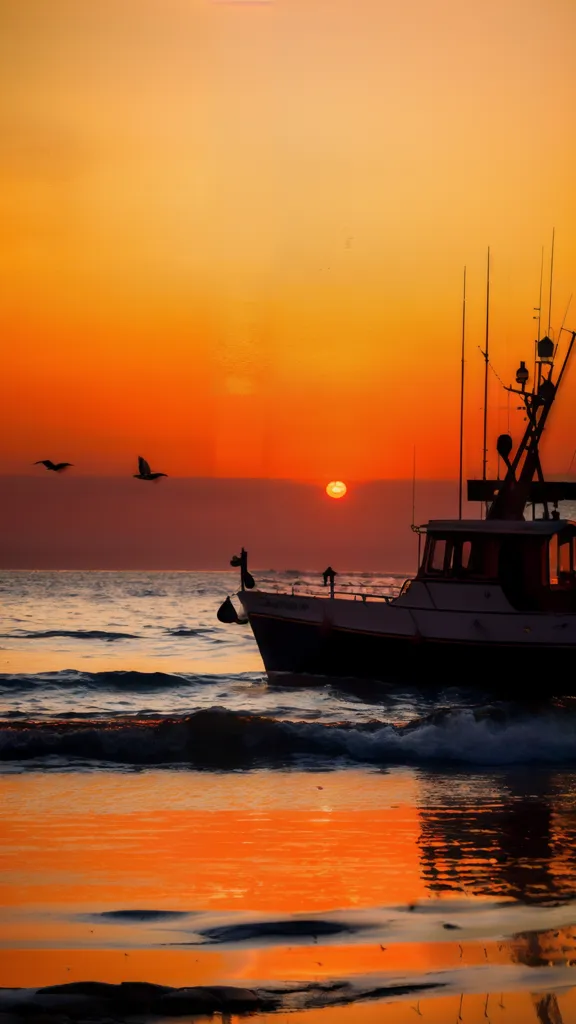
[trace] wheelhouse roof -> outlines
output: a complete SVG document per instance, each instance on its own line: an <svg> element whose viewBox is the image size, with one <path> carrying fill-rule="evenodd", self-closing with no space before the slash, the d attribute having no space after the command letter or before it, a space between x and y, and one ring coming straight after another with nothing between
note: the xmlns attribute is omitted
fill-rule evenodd
<svg viewBox="0 0 576 1024"><path fill-rule="evenodd" d="M430 520L426 527L427 533L444 535L451 534L498 535L551 536L559 533L569 528L576 531L576 522L564 519L554 520L530 520L526 521L506 520Z"/></svg>

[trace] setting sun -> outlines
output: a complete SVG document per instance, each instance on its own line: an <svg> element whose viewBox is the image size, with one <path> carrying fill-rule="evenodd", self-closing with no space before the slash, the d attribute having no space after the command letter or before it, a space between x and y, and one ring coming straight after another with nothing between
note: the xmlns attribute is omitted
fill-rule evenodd
<svg viewBox="0 0 576 1024"><path fill-rule="evenodd" d="M328 483L326 487L326 492L330 498L340 498L344 496L347 492L347 488L346 484L341 481L333 481Z"/></svg>

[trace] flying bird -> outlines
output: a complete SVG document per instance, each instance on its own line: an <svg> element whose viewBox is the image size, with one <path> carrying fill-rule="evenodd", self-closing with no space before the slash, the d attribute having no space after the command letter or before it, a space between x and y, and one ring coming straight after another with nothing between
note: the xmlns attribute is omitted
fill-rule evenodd
<svg viewBox="0 0 576 1024"><path fill-rule="evenodd" d="M148 462L141 456L139 456L138 461L139 473L134 475L135 478L154 481L161 477L165 477L168 475L164 473L152 473Z"/></svg>
<svg viewBox="0 0 576 1024"><path fill-rule="evenodd" d="M38 460L35 465L41 464L45 466L47 470L56 472L60 472L73 465L69 463L65 462L54 464L51 460L47 459L45 460Z"/></svg>

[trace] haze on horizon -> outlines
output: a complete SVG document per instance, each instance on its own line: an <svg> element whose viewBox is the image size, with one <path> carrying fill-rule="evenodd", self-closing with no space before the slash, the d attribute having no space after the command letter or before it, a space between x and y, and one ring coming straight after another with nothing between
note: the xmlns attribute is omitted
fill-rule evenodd
<svg viewBox="0 0 576 1024"><path fill-rule="evenodd" d="M551 324L556 336L576 280L576 142L574 137L576 8L564 0L409 0L401 5L373 0L274 0L268 4L216 3L209 0L27 0L5 0L0 11L0 44L3 84L0 114L0 205L4 226L0 246L0 318L4 355L0 387L0 485L7 494L9 477L45 472L31 464L41 458L71 461L75 476L130 477L139 453L170 476L161 498L168 501L171 478L280 479L316 484L410 478L415 445L420 479L439 480L457 476L462 270L468 272L465 473L480 473L486 250L491 246L490 474L496 471L494 437L509 426L516 440L523 425L496 378L509 382L521 357L531 366L542 247L546 246L542 325L546 327L551 230L557 230ZM555 410L544 452L546 470L564 475L576 446L575 378L571 372ZM576 327L576 303L566 323Z"/></svg>
<svg viewBox="0 0 576 1024"><path fill-rule="evenodd" d="M354 486L343 501L334 502L316 485L282 480L170 479L167 487L144 486L128 478L79 476L56 479L53 473L35 479L23 475L6 478L6 500L0 503L0 569L215 570L229 570L231 556L245 546L253 569L293 568L321 571L330 563L339 571L388 571L408 574L416 569L417 538L410 528L412 517L412 482L372 481ZM457 488L454 481L423 481L416 489L416 514L419 524L431 518L453 517L457 511ZM475 515L478 507L465 506L466 515Z"/></svg>

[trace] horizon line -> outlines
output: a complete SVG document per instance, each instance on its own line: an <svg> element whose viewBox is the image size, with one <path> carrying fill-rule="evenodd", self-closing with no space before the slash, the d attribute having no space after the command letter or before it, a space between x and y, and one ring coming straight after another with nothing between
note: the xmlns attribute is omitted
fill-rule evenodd
<svg viewBox="0 0 576 1024"><path fill-rule="evenodd" d="M32 568L4 567L0 566L0 572L59 572L63 573L84 572L100 572L104 573L125 572L160 573L236 573L237 569L231 567L223 568L200 569L152 568L97 568L93 567L59 568ZM261 568L251 566L251 572L256 573L278 574L295 573L302 575L322 574L322 570L313 568L301 569L289 566L281 569L271 567ZM346 568L338 571L338 575L358 573L364 576L381 575L403 577L410 574L408 572L395 570L370 570Z"/></svg>
<svg viewBox="0 0 576 1024"><path fill-rule="evenodd" d="M301 478L290 476L227 476L205 475L183 475L167 474L166 480L190 480L240 482L268 482L272 483L283 482L304 485L325 487L325 482L329 482L328 475L322 478ZM345 482L352 485L383 482L413 482L413 477L409 476L367 477L356 478L348 476ZM122 474L104 474L88 472L78 472L74 474L66 474L67 479L77 478L86 479L119 480L128 480L134 478L130 475ZM0 479L46 479L46 473L37 473L8 471L4 472L0 470ZM458 478L457 476L418 476L415 480L458 483ZM481 479L481 476L472 476L468 479ZM333 475L330 479L340 479L340 476Z"/></svg>

